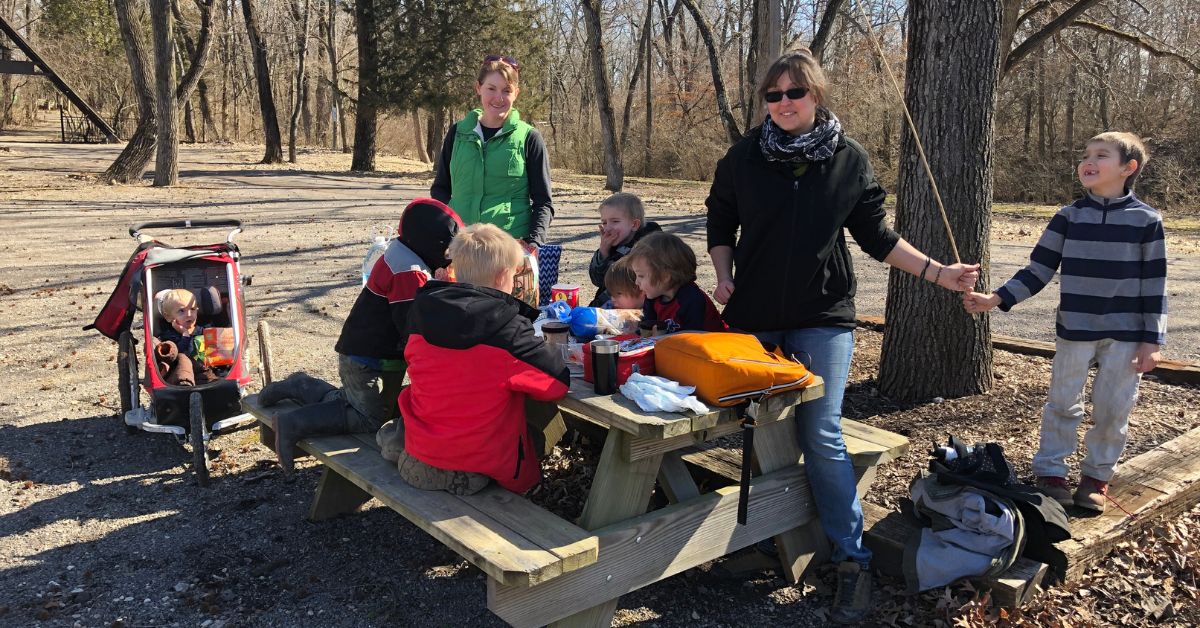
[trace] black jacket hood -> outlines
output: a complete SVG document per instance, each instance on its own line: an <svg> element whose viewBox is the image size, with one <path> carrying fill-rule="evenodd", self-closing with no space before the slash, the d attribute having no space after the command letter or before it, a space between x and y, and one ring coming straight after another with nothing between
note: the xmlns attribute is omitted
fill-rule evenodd
<svg viewBox="0 0 1200 628"><path fill-rule="evenodd" d="M440 346L453 349L465 349L480 344L491 344L496 337L509 333L502 330L511 325L515 317L520 316L531 322L538 316L538 310L510 295L491 288L465 283L454 283L434 280L428 283L418 291L411 316L413 330L419 330L426 340Z"/></svg>

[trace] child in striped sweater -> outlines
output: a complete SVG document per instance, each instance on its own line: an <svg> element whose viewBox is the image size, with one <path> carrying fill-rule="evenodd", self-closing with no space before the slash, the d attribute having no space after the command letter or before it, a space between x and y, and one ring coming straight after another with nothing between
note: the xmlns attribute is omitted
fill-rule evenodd
<svg viewBox="0 0 1200 628"><path fill-rule="evenodd" d="M1136 400L1140 376L1157 366L1166 331L1166 250L1161 214L1133 195L1133 184L1150 156L1141 140L1131 133L1107 132L1090 139L1076 172L1087 194L1055 214L1030 255L1030 264L992 294L965 293L964 306L973 314L999 307L1003 311L1041 291L1058 271L1062 274L1056 326L1056 348L1047 403L1044 407L1039 449L1032 462L1039 490L1066 506L1072 504L1103 513L1108 487L1127 439L1129 417ZM1091 363L1098 363L1092 394L1094 424L1085 435L1087 454L1081 464L1081 480L1073 495L1069 489L1066 458L1075 452L1078 440L1077 429L1084 415L1083 395Z"/></svg>

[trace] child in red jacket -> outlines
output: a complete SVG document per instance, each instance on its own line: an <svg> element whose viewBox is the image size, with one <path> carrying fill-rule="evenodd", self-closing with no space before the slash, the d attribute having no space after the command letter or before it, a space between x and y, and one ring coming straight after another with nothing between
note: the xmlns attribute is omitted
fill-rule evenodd
<svg viewBox="0 0 1200 628"><path fill-rule="evenodd" d="M431 281L418 291L409 320L409 338L405 353L411 385L400 394L399 403L405 429L405 447L397 462L402 478L417 488L472 495L492 481L519 494L530 489L541 479L539 458L551 449L565 428L554 404L546 403L564 397L569 388L569 373L560 355L534 334L532 323L538 311L511 296L515 276L523 265L523 252L517 241L493 225L478 224L461 231L451 243L448 252L457 282Z"/></svg>

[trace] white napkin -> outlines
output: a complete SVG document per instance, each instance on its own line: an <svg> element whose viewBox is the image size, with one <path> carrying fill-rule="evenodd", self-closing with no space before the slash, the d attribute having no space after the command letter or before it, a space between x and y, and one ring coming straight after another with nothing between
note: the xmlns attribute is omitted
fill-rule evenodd
<svg viewBox="0 0 1200 628"><path fill-rule="evenodd" d="M622 395L632 400L644 411L678 412L689 409L698 414L705 414L710 410L693 395L695 387L685 386L671 380L655 376L646 376L634 371L619 389Z"/></svg>

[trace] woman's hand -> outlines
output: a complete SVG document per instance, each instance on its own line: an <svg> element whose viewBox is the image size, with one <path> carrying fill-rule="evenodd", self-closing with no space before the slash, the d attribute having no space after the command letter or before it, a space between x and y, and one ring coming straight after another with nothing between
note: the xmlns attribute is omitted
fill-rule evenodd
<svg viewBox="0 0 1200 628"><path fill-rule="evenodd" d="M713 295L714 300L722 305L726 305L734 290L734 282L730 279L728 280L719 280L717 286L714 290Z"/></svg>
<svg viewBox="0 0 1200 628"><path fill-rule="evenodd" d="M958 263L945 266L939 271L940 275L935 274L937 285L956 292L966 292L971 290L976 284L979 276L980 264L972 265ZM929 273L933 273L932 269Z"/></svg>

